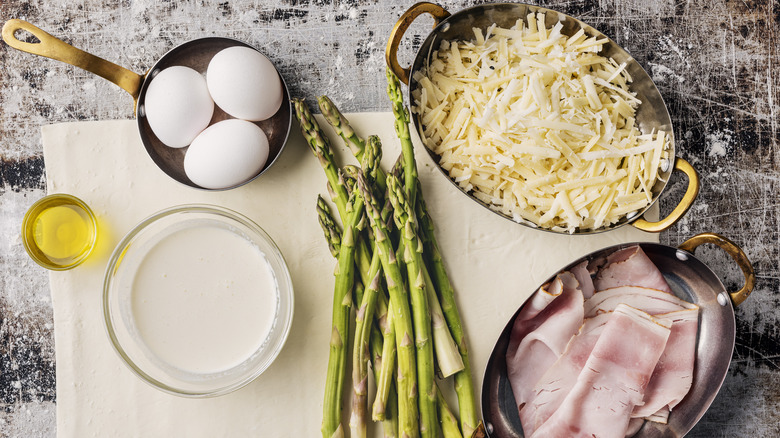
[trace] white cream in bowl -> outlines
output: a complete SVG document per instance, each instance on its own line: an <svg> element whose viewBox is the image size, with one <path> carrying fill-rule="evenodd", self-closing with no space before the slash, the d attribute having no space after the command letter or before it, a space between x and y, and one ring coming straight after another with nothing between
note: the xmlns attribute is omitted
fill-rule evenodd
<svg viewBox="0 0 780 438"><path fill-rule="evenodd" d="M238 213L216 206L195 204L174 207L158 212L140 223L123 238L111 256L104 281L103 308L107 332L114 348L131 370L143 380L162 391L188 397L209 397L228 393L249 383L265 371L279 354L290 330L294 304L292 282L284 259L271 238L254 222Z"/></svg>
<svg viewBox="0 0 780 438"><path fill-rule="evenodd" d="M137 332L151 354L163 362L179 370L196 373L214 373L224 371L239 365L251 357L261 346L272 328L277 306L278 286L264 254L255 245L229 230L211 226L195 226L177 231L161 240L151 248L139 266L134 279L131 296L132 315Z"/></svg>

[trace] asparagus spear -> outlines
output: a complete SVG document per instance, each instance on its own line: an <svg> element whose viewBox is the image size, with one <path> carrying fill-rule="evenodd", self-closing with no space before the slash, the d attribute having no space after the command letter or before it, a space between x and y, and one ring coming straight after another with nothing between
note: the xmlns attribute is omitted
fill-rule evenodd
<svg viewBox="0 0 780 438"><path fill-rule="evenodd" d="M437 384L437 390L436 394L438 411L441 421L442 430L444 438L463 438L457 420L451 411L440 389Z"/></svg>
<svg viewBox="0 0 780 438"><path fill-rule="evenodd" d="M429 255L433 273L433 280L440 297L443 313L460 352L464 368L454 376L455 388L458 398L461 429L465 437L474 436L475 431L481 426L471 373L467 344L461 320L454 297L454 290L447 274L435 236L433 223L427 211L427 206L421 196L416 206L426 252Z"/></svg>
<svg viewBox="0 0 780 438"><path fill-rule="evenodd" d="M356 181L357 174L361 172L360 168L356 166L350 165L346 165L339 169L340 174L343 179L344 186L349 194L353 191Z"/></svg>
<svg viewBox="0 0 780 438"><path fill-rule="evenodd" d="M463 370L465 366L458 348L447 325L445 317L435 289L435 284L431 278L427 268L423 263L422 272L427 286L426 290L431 316L432 331L434 343L434 349L439 373L442 378L446 378Z"/></svg>
<svg viewBox="0 0 780 438"><path fill-rule="evenodd" d="M419 187L419 181L414 151L409 129L409 114L403 103L403 99L399 80L389 68L386 71L388 87L387 92L392 104L392 108L395 120L394 127L402 147L402 168L405 188L409 205L415 206L418 198L422 201L422 192ZM431 280L427 266L420 264L428 287L426 288L433 325L433 336L437 362L443 378L463 370L464 365L460 354L446 324L438 297L435 291L435 285ZM422 252L423 248L421 246L418 251Z"/></svg>
<svg viewBox="0 0 780 438"><path fill-rule="evenodd" d="M392 305L386 302L384 293L381 293L377 304L379 311L378 325L381 329L384 342L382 350L383 363L374 365L378 370L376 381L377 385L377 392L372 411L372 418L376 421L381 421L385 419L385 413L390 394L396 354L395 331L392 316ZM383 175L380 164L382 154L380 140L375 136L371 136L360 154L361 164L367 181L374 184L379 174ZM382 220L386 222L392 212L391 205L387 202L381 213ZM371 266L379 254L375 247ZM369 184L370 188L374 185Z"/></svg>
<svg viewBox="0 0 780 438"><path fill-rule="evenodd" d="M381 282L381 264L376 252L371 265L370 271L375 277L365 290L356 317L355 335L353 353L353 388L352 411L350 421L350 427L352 431L352 437L366 437L366 429L367 390L368 382L368 355L370 336L373 325L373 316L376 300Z"/></svg>
<svg viewBox="0 0 780 438"><path fill-rule="evenodd" d="M296 116L299 122L304 137L315 155L318 159L326 175L332 199L336 205L343 222L346 218L346 204L348 199L348 195L345 187L340 183L329 140L323 133L304 101L300 99L292 99ZM371 279L363 279L367 283Z"/></svg>
<svg viewBox="0 0 780 438"><path fill-rule="evenodd" d="M341 240L333 301L332 330L323 411L322 432L323 438L327 438L343 436L344 432L341 422L343 384L346 372L346 362L347 350L344 343L348 340L349 317L352 300L351 292L354 280L354 261L355 225L363 216L363 201L361 197L355 195L350 198L345 210L348 214Z"/></svg>
<svg viewBox="0 0 780 438"><path fill-rule="evenodd" d="M436 387L434 379L434 369L433 348L431 336L431 324L425 280L421 268L423 264L422 255L422 244L419 240L416 230L416 221L412 206L408 204L405 192L397 178L391 175L387 178L388 194L393 206L396 224L402 235L404 250L404 259L407 269L412 312L414 323L414 331L417 355L417 375L419 392L418 403L420 414L420 429L422 437L434 437L436 433L438 424L438 413L436 407Z"/></svg>
<svg viewBox="0 0 780 438"><path fill-rule="evenodd" d="M320 96L317 100L323 116L326 120L349 148L357 159L361 161L365 149L366 143L352 128L348 120L343 115L332 101L326 96ZM383 194L386 188L385 179L385 173L377 166L378 172L375 179L378 188Z"/></svg>
<svg viewBox="0 0 780 438"><path fill-rule="evenodd" d="M333 430L334 419L341 416L335 412L331 412L335 405L340 406L340 401L336 400L329 401L330 396L336 398L340 392L338 383L335 379L331 379L331 374L339 374L338 368L340 364L338 359L343 349L343 337L336 327L336 320L341 325L343 311L341 303L337 303L337 293L334 294L333 319L334 323L331 339L331 351L329 356L328 375L326 382L326 399L325 404L332 403L323 409L326 413L323 417L323 436L334 435L338 429L343 436L340 420L336 430ZM317 210L320 224L324 233L331 254L338 259L341 246L342 234L332 217L329 209L323 198L318 195L317 204ZM325 418L329 418L326 432ZM333 388L328 387L328 383L334 383ZM338 264L336 274L338 277Z"/></svg>
<svg viewBox="0 0 780 438"><path fill-rule="evenodd" d="M372 417L374 421L381 421L385 419L387 415L387 405L390 403L389 398L391 388L396 356L395 328L392 318L392 303L389 303L384 311L379 309L379 315L385 314L379 317L379 324L382 331L383 345L381 353L383 359L380 365L374 364L378 371L376 380L377 390L372 410Z"/></svg>
<svg viewBox="0 0 780 438"><path fill-rule="evenodd" d="M414 333L408 299L408 295L395 254L390 241L387 228L381 218L377 201L371 192L363 175L358 176L358 188L363 197L366 209L374 234L376 242L376 250L380 256L393 311L393 318L396 334L396 343L398 366L397 380L399 401L399 435L414 438L419 436L419 430L417 408L416 365L414 341Z"/></svg>
<svg viewBox="0 0 780 438"><path fill-rule="evenodd" d="M353 356L353 388L354 392L352 413L350 423L353 437L366 437L366 424L368 364L368 355L370 332L374 329L373 320L375 306L381 285L381 264L378 251L374 251L369 271L369 275L372 279L362 298L360 307L357 312ZM382 155L381 144L376 136L372 136L369 141L361 160L361 166L369 177L376 175Z"/></svg>
<svg viewBox="0 0 780 438"><path fill-rule="evenodd" d="M391 379L388 383L387 393L383 409L383 418L375 421L382 421L384 436L386 438L396 438L398 429L398 418L397 413L398 401L396 392ZM386 342L378 330L372 330L370 346L372 351L373 367L375 381L379 383L380 377L380 371L386 360L383 354L383 345L388 344L395 346L394 337ZM387 312L387 308L383 309L377 305L377 311L380 316L382 312ZM392 362L395 363L395 351L393 348Z"/></svg>
<svg viewBox="0 0 780 438"><path fill-rule="evenodd" d="M382 155L382 147L381 142L378 136L373 135L369 137L363 152L360 156L361 166L369 180L374 182L380 193L384 193L386 189L386 185L384 183L385 176L383 171L380 166ZM380 184L380 179L382 180Z"/></svg>
<svg viewBox="0 0 780 438"><path fill-rule="evenodd" d="M320 226L323 230L330 252L334 257L338 258L341 242L341 232L333 219L329 209L323 198L318 195L317 204L316 208L318 213Z"/></svg>
<svg viewBox="0 0 780 438"><path fill-rule="evenodd" d="M394 374L396 374L396 336L393 318L393 310L392 303L384 303L379 301L378 324L382 331L383 342L382 355L384 359L378 366L379 370L376 379L377 389L372 414L373 421L383 421L387 415L392 415L391 409L397 405L397 400L393 400L391 391ZM386 198L384 207L380 213L380 217L386 228L390 229L392 218L392 204ZM396 252L396 260L400 260L398 252ZM379 251L375 251L376 256Z"/></svg>
<svg viewBox="0 0 780 438"><path fill-rule="evenodd" d="M403 159L404 179L404 183L407 193L407 198L410 205L414 206L416 202L418 187L417 183L418 175L414 153L413 145L411 140L409 128L409 112L404 106L400 83L398 79L389 67L386 69L387 85L387 93L391 101L392 109L395 119L394 127L397 135L401 143Z"/></svg>
<svg viewBox="0 0 780 438"><path fill-rule="evenodd" d="M365 140L355 133L349 122L327 96L321 96L317 98L319 107L323 116L334 129L339 136L343 139L345 144L347 145L358 160L361 160L363 151L365 146Z"/></svg>

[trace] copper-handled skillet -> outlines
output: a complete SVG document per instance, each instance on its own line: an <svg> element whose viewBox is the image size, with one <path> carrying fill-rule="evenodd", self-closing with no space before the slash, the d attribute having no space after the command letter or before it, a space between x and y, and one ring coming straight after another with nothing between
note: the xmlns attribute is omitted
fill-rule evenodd
<svg viewBox="0 0 780 438"><path fill-rule="evenodd" d="M699 326L692 387L684 399L670 413L668 425L646 421L635 437L648 438L664 437L669 438L684 436L701 418L716 396L725 378L733 353L735 338L735 318L734 309L750 295L755 283L755 275L751 264L741 248L726 238L713 233L706 233L692 237L677 248L655 243L639 243L641 247L662 273L675 295L700 307ZM507 375L505 356L514 320L520 310L518 309L499 337L487 363L482 390L482 413L489 436L499 438L518 438L523 436L518 410ZM695 249L704 244L715 244L733 257L745 276L745 285L737 292L728 292L715 273L706 265L694 256ZM568 270L585 260L595 260L633 244L622 244L599 250L575 261L561 270Z"/></svg>
<svg viewBox="0 0 780 438"><path fill-rule="evenodd" d="M144 104L146 92L149 84L156 74L170 66L187 66L201 73L205 72L209 62L214 55L223 49L234 46L243 46L258 50L243 42L229 38L215 37L203 38L189 41L177 46L162 56L143 76L127 69L67 44L35 26L22 20L13 19L6 22L2 29L3 40L10 46L18 50L64 62L103 77L129 93L133 99L139 133L148 154L158 167L169 176L179 182L194 188L203 189L189 179L185 173L183 163L186 148L170 148L163 144L152 131L145 116ZM283 88L283 102L276 114L267 120L255 123L267 134L270 149L269 158L264 167L255 177L236 186L220 189L204 189L205 190L226 190L248 183L269 168L280 155L288 136L291 124L291 108L287 86L280 74ZM216 105L212 123L230 117ZM37 38L38 42L27 42L20 39L18 34L25 31Z"/></svg>
<svg viewBox="0 0 780 438"><path fill-rule="evenodd" d="M642 102L636 114L637 125L642 132L664 131L670 138L670 155L673 164L659 170L659 179L652 188L653 202L635 215L624 218L608 227L592 230L577 230L575 234L587 234L610 230L629 223L642 231L659 232L669 228L687 212L698 194L699 180L695 169L684 159L675 156L674 139L671 119L661 95L650 77L634 58L616 43L594 28L574 18L556 11L530 5L514 3L490 3L471 7L452 14L436 4L424 2L414 5L401 16L394 28L388 41L386 52L386 60L389 67L408 87L409 93L407 102L413 102L412 91L418 88L416 73L425 71L433 53L443 41L472 40L474 36L473 28L485 30L494 24L507 28L512 27L518 19L525 19L530 12L545 13L547 26L552 26L559 21L563 24L562 34L572 35L582 28L589 37L595 36L607 40L600 55L613 58L618 63L627 63L626 70L634 80L630 88ZM658 199L666 186L671 173L676 170L682 172L688 177L688 187L681 201L668 216L657 222L650 222L642 217ZM397 51L406 31L413 21L422 14L429 14L435 19L434 27L419 49L410 67L402 67L397 60ZM450 179L455 186L476 202L505 218L513 220L511 216L491 208L484 202L471 195ZM419 114L411 113L417 135L422 139L423 126ZM439 163L439 157L426 147L434 162ZM439 167L443 174L449 179L446 171Z"/></svg>

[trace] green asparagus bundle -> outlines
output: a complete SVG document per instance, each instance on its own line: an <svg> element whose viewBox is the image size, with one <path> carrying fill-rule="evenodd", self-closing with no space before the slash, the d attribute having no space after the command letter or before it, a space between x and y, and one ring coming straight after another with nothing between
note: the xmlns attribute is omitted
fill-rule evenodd
<svg viewBox="0 0 780 438"><path fill-rule="evenodd" d="M320 224L333 256L338 259L340 251L341 231L332 217L330 210L322 197L318 195L317 208ZM397 397L391 380L388 384L386 399L388 403L387 413L379 421L383 421L384 438L392 438L397 436L398 422L394 407L397 406ZM379 371L384 362L383 345L385 343L379 330L375 327L370 332L370 342L371 356L374 367L375 380L379 382L380 378ZM377 304L377 320L386 321L388 309L384 300L380 300ZM360 302L362 308L366 292L360 293L362 284L355 279L356 302ZM357 410L358 414L353 414L351 421L360 421L360 408L356 408L353 401L353 410ZM374 292L376 285L374 282L369 293ZM372 272L375 268L373 260L372 260ZM356 334L362 331L356 327ZM375 278L380 278L378 272ZM394 361L394 355L390 359ZM360 318L359 313L356 320ZM365 319L371 320L367 316ZM394 341L389 343L394 345Z"/></svg>
<svg viewBox="0 0 780 438"><path fill-rule="evenodd" d="M413 208L407 201L406 194L396 177L392 176L387 179L389 198L393 206L396 225L401 232L404 250L404 261L407 267L407 271L414 323L414 330L417 358L417 378L419 391L420 431L422 437L433 437L437 436L438 413L436 409L436 386L434 381L433 348L431 336L431 320L426 292L426 284L422 271L422 244L417 235L417 229Z"/></svg>
<svg viewBox="0 0 780 438"><path fill-rule="evenodd" d="M342 230L335 221L325 200L318 196L317 210L330 252L337 258L336 277L333 299L333 322L324 401L322 431L324 438L346 435L346 427L342 424L343 394L346 390L347 358L351 357L352 380L349 428L353 437L366 437L368 418L382 422L385 437L478 437L479 423L464 334L453 293L433 232L433 226L424 202L409 132L409 114L403 105L398 80L388 72L388 92L396 119L395 128L403 149L393 173L388 175L380 166L381 145L377 137L361 138L330 99L324 96L317 99L324 118L361 164L361 168L337 165L328 139L303 101L294 98L295 113L306 139L327 177L327 190L339 214ZM460 423L439 390L435 372L441 379L454 374ZM377 392L372 404L368 399L368 369L372 369ZM354 328L353 345L347 345L351 317Z"/></svg>
<svg viewBox="0 0 780 438"><path fill-rule="evenodd" d="M414 157L413 147L409 131L409 114L403 103L399 80L388 67L386 73L388 84L388 94L393 104L393 112L396 120L395 129L401 143L404 160L405 180L411 199L415 199L416 205L424 224L421 231L433 269L436 287L443 304L442 308L448 325L458 346L464 367L462 371L455 374L455 387L458 397L462 431L464 436L481 435L485 433L480 430L480 422L468 357L468 351L460 317L454 298L454 291L443 263L434 234L433 223L429 216L421 191L417 199L419 183ZM414 174L413 178L408 177L410 172Z"/></svg>

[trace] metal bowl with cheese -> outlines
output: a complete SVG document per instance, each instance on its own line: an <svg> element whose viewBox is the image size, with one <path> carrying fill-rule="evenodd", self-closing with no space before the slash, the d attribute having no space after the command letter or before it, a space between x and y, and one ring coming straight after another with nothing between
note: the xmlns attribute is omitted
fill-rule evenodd
<svg viewBox="0 0 780 438"><path fill-rule="evenodd" d="M479 203L505 218L536 228L562 233L580 234L604 231L629 223L645 231L660 231L669 227L682 217L697 196L699 185L696 171L685 161L675 156L674 136L670 117L660 93L642 67L619 45L589 25L559 12L523 4L498 3L472 7L453 14L432 3L419 3L408 10L398 22L388 43L387 60L391 69L409 85L409 101L416 130L427 150L456 187ZM430 13L437 22L408 69L400 66L396 57L401 38L413 20L422 13ZM671 214L657 222L649 222L642 217L657 200L675 169L684 172L690 181L684 198Z"/></svg>

